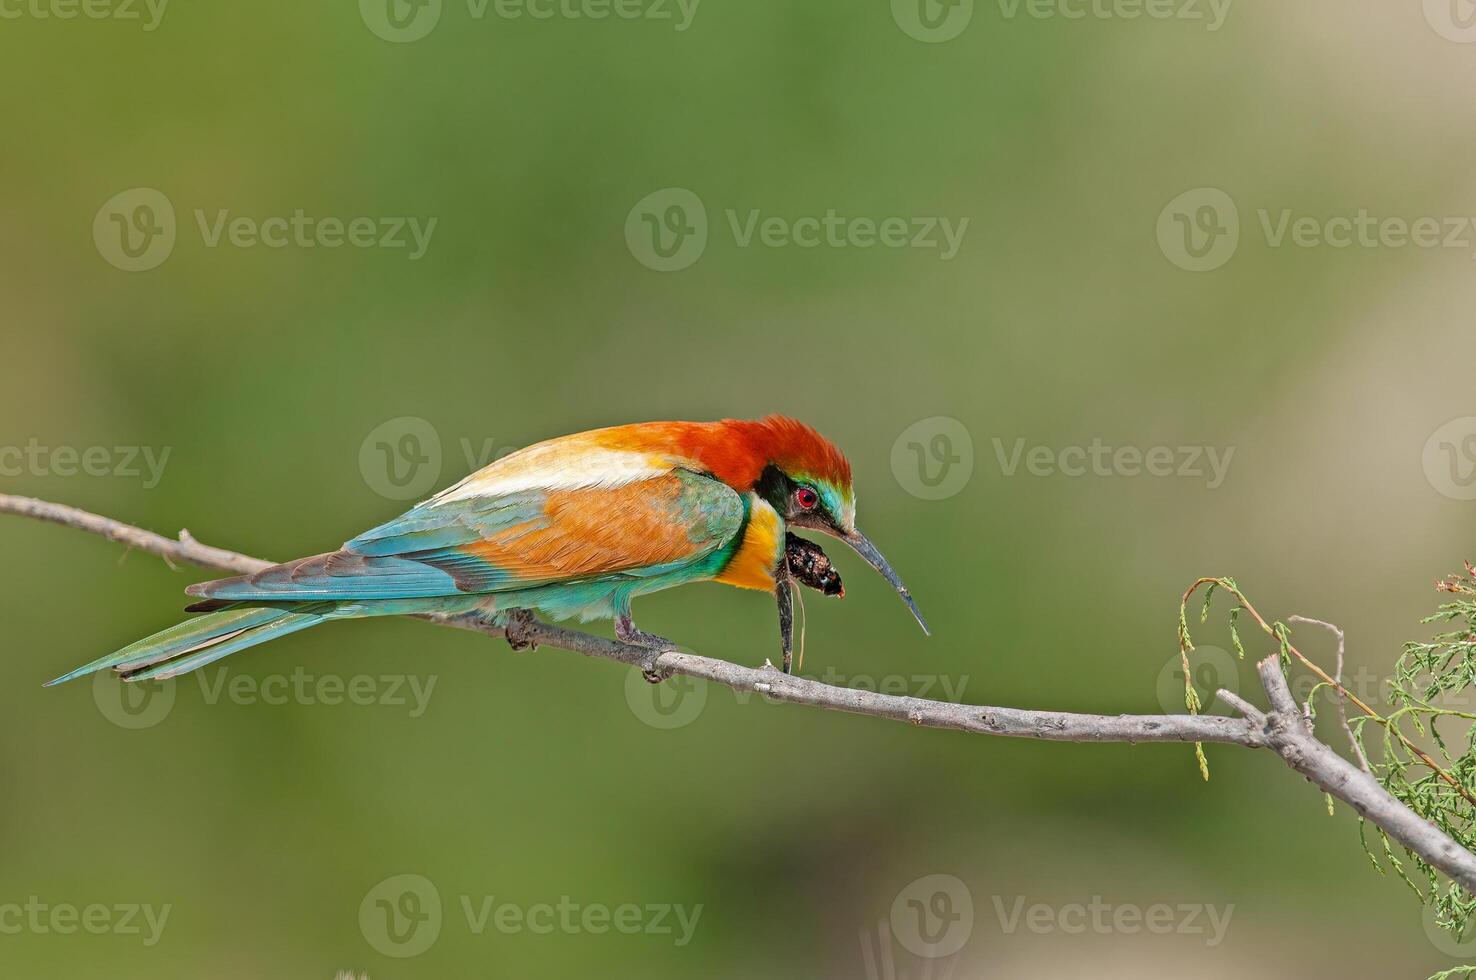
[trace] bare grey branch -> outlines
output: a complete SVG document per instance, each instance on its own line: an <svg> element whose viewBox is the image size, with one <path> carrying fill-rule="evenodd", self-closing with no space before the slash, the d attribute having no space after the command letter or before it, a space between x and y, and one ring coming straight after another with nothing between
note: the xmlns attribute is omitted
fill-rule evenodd
<svg viewBox="0 0 1476 980"><path fill-rule="evenodd" d="M762 694L772 701L811 706L905 722L915 726L1054 741L1087 742L1214 742L1275 750L1287 765L1354 809L1471 892L1476 893L1476 857L1399 802L1368 773L1356 767L1314 737L1288 687L1275 655L1257 665L1273 710L1265 714L1237 696L1221 690L1219 696L1243 717L1200 715L1099 715L948 703L847 688L782 673L768 664L757 669L685 652L668 651L656 663L664 670ZM11 513L84 530L169 559L237 573L254 572L271 564L260 559L200 544L185 531L176 540L75 508L25 497L0 494L0 513ZM536 621L523 634L534 642L635 666L649 653L644 648ZM501 637L503 631L476 615L415 617L448 626Z"/></svg>

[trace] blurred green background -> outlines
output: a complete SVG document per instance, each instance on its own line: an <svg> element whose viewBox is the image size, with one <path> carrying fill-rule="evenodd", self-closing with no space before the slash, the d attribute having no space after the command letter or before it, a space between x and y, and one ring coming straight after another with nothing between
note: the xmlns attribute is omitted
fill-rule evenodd
<svg viewBox="0 0 1476 980"><path fill-rule="evenodd" d="M325 550L406 507L391 477L453 482L495 452L571 431L632 420L795 414L829 434L855 463L862 522L905 576L935 629L925 640L881 581L845 554L846 600L809 599L805 672L982 703L1117 713L1173 710L1176 597L1199 574L1234 574L1264 612L1339 622L1368 697L1437 599L1430 583L1472 555L1474 231L1452 247L1304 247L1273 236L1282 217L1456 218L1476 214L1470 96L1476 56L1454 7L1301 2L1171 3L1172 18L1126 15L1141 8L751 1L621 6L657 17L571 16L615 7L435 6L278 3L67 6L67 0L5 0L0 28L5 194L0 236L7 350L0 430L1 489L83 506L160 531L280 560ZM934 732L689 687L651 693L618 666L555 650L513 656L502 643L405 620L338 624L252 650L139 702L85 682L43 691L41 681L178 619L184 585L208 577L70 530L3 519L5 644L12 682L0 696L0 975L19 977L572 977L1421 977L1459 962L1432 942L1405 886L1370 869L1354 820L1266 754L1212 747L1206 786L1187 746L1062 746ZM711 655L757 665L777 650L769 599L703 585L644 599L639 622ZM739 235L754 210L762 217L967 218L956 256L926 247L768 245ZM259 223L301 212L312 218L437 221L421 256L409 248L209 243L220 212ZM1064 461L1093 446L1234 449L1225 477L1133 475L1127 462L1081 476L1010 464L1017 443ZM689 942L642 917L643 931L500 929L483 909L701 905ZM912 882L950 874L947 913L972 900L966 943L952 956L920 956L907 945ZM1221 941L1192 929L1078 928L1070 908L1234 907ZM670 216L671 187L692 192L708 224L668 272L641 237ZM163 932L119 922L118 905L170 906ZM55 909L96 906L99 935L56 929ZM356 683L368 703L323 703ZM1230 645L1218 618L1202 640Z"/></svg>

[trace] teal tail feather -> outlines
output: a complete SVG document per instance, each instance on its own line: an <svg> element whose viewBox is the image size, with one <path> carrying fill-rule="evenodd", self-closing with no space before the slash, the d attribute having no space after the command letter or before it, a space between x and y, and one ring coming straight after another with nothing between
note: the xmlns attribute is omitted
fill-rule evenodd
<svg viewBox="0 0 1476 980"><path fill-rule="evenodd" d="M198 616L145 638L46 683L47 687L106 669L113 669L131 681L169 678L191 671L246 648L319 624L329 617L334 603L304 603L290 608L237 607Z"/></svg>

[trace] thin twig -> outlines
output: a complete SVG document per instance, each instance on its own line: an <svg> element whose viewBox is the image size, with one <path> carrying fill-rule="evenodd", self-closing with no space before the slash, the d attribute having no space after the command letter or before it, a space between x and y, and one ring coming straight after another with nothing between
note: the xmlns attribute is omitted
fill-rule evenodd
<svg viewBox="0 0 1476 980"><path fill-rule="evenodd" d="M1299 622L1324 628L1333 633L1337 640L1336 662L1333 687L1340 724L1364 772L1372 775L1372 770L1365 751L1353 732L1347 716L1346 699L1343 693L1342 681L1345 652L1345 635L1342 629L1328 622L1298 615L1288 616L1288 622ZM1308 704L1309 711L1312 697L1309 693Z"/></svg>
<svg viewBox="0 0 1476 980"><path fill-rule="evenodd" d="M1265 715L1257 708L1250 704L1233 692L1225 689L1221 689L1216 692L1216 697L1228 704L1243 716L1259 726L1265 725Z"/></svg>
<svg viewBox="0 0 1476 980"><path fill-rule="evenodd" d="M685 652L665 651L656 662L657 670L713 681L740 691L756 691L772 701L805 705L901 721L917 726L1054 741L1087 742L1213 742L1276 750L1289 766L1345 802L1469 891L1476 892L1476 857L1389 795L1376 781L1314 738L1293 699L1274 655L1259 666L1273 711L1264 714L1238 697L1219 695L1243 713L1241 717L1202 715L1098 715L948 703L841 687L782 673L770 666L757 669ZM0 510L85 530L167 558L238 573L254 572L271 564L260 559L200 544L186 533L176 540L78 509L31 498L0 494ZM639 667L648 651L643 648L536 621L520 635L537 643ZM439 624L500 637L504 632L477 615L427 615L416 617Z"/></svg>

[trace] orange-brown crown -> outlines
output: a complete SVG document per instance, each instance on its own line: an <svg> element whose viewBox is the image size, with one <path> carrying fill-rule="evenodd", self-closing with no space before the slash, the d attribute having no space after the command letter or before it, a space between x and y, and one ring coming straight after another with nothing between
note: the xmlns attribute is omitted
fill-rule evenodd
<svg viewBox="0 0 1476 980"><path fill-rule="evenodd" d="M793 418L780 415L769 415L755 422L745 423L751 427L752 436L766 460L790 476L806 476L823 481L843 490L850 488L853 478L850 463L839 448L811 427Z"/></svg>
<svg viewBox="0 0 1476 980"><path fill-rule="evenodd" d="M668 452L697 462L719 479L742 491L751 490L770 464L792 476L813 478L834 486L838 492L849 495L852 477L850 463L837 447L809 426L790 417L771 415L758 420L727 419L708 423L680 422L651 422L617 427L600 431L603 439L622 448Z"/></svg>

